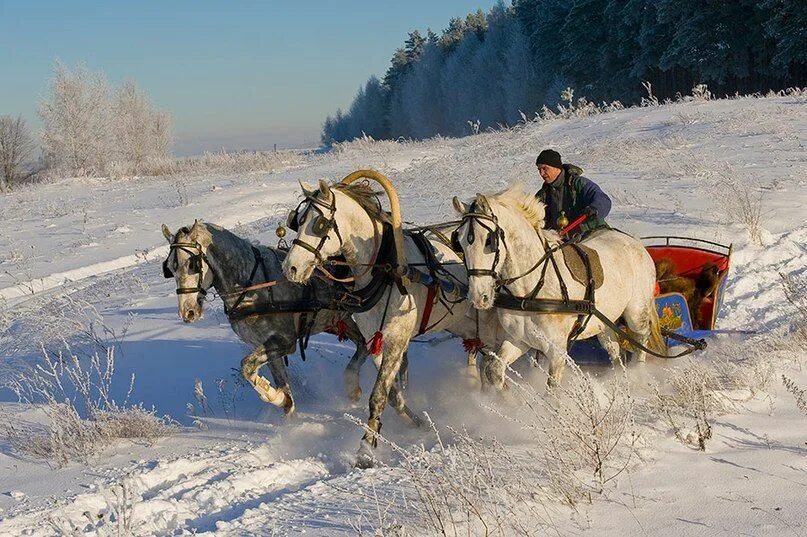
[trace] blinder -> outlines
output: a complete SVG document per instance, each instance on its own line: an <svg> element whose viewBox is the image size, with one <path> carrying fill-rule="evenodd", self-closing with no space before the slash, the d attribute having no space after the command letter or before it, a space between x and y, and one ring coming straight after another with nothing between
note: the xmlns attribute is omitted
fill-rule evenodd
<svg viewBox="0 0 807 537"><path fill-rule="evenodd" d="M459 241L459 228L452 232L450 240L450 245L453 251L457 253L462 253L462 249L461 245Z"/></svg>
<svg viewBox="0 0 807 537"><path fill-rule="evenodd" d="M334 222L323 214L317 214L312 223L312 235L322 238L325 237L334 226ZM287 219L287 227L298 234L301 217L305 216L300 214L300 206L290 212ZM318 212L321 211L316 207L308 207L306 212L312 208Z"/></svg>
<svg viewBox="0 0 807 537"><path fill-rule="evenodd" d="M496 226L496 229L491 229L483 224L482 225L488 232L485 244L485 246L491 254L499 249L499 244L501 236L503 236L503 230L499 228L494 218L493 221ZM462 251L462 247L459 241L459 234L460 226L452 232L450 239L451 248L456 252L461 253ZM467 238L469 244L473 244L475 240L475 235L473 226L469 224L469 228Z"/></svg>
<svg viewBox="0 0 807 537"><path fill-rule="evenodd" d="M166 279L175 277L169 266L169 263L170 253L168 257L163 261L162 265L163 275Z"/></svg>
<svg viewBox="0 0 807 537"><path fill-rule="evenodd" d="M321 238L325 237L328 233L334 226L334 222L323 215L317 215L314 219L312 223L312 234L316 236Z"/></svg>
<svg viewBox="0 0 807 537"><path fill-rule="evenodd" d="M287 218L286 227L290 229L295 232L298 232L299 228L298 217L298 208L291 211L290 212Z"/></svg>
<svg viewBox="0 0 807 537"><path fill-rule="evenodd" d="M202 260L201 255L193 255L189 257L189 261L188 272L190 274L200 274L202 270Z"/></svg>

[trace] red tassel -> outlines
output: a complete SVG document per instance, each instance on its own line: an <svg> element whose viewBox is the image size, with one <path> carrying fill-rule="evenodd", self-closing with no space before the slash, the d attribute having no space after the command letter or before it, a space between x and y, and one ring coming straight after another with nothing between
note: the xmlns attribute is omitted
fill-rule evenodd
<svg viewBox="0 0 807 537"><path fill-rule="evenodd" d="M468 353L477 352L483 348L484 346L483 342L478 338L471 339L463 339L463 346L464 350Z"/></svg>
<svg viewBox="0 0 807 537"><path fill-rule="evenodd" d="M337 336L339 342L346 341L347 337L348 326L345 321L340 319L336 323L329 325L325 328L325 331L332 334Z"/></svg>
<svg viewBox="0 0 807 537"><path fill-rule="evenodd" d="M381 331L376 331L375 333L367 345L368 352L372 355L377 355L381 352L382 348L383 340L383 335Z"/></svg>

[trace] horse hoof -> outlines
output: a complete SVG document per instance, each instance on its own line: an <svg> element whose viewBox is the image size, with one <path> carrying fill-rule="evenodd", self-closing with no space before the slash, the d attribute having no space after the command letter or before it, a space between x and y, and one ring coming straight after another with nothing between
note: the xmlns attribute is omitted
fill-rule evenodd
<svg viewBox="0 0 807 537"><path fill-rule="evenodd" d="M284 414L286 419L290 419L294 417L296 410L296 406L293 399L289 393L287 393L286 398L283 405Z"/></svg>
<svg viewBox="0 0 807 537"><path fill-rule="evenodd" d="M411 415L407 415L409 419L409 424L408 422L409 427L414 428L419 428L423 427L424 423L424 421L418 416L413 414Z"/></svg>
<svg viewBox="0 0 807 537"><path fill-rule="evenodd" d="M349 400L353 403L355 403L359 402L362 394L362 389L358 387L352 390L348 390L348 396Z"/></svg>
<svg viewBox="0 0 807 537"><path fill-rule="evenodd" d="M559 382L552 377L548 377L547 380L547 387L551 389L556 388L559 386Z"/></svg>
<svg viewBox="0 0 807 537"><path fill-rule="evenodd" d="M355 467L359 469L369 469L375 467L375 459L372 452L372 448L367 444L363 444L360 448L356 458Z"/></svg>

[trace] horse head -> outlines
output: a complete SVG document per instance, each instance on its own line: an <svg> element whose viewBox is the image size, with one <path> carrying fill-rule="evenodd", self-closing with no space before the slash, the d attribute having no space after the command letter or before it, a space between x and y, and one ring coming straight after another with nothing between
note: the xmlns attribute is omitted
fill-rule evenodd
<svg viewBox="0 0 807 537"><path fill-rule="evenodd" d="M478 194L473 202L467 204L454 197L453 202L454 208L462 217L462 222L451 238L455 247L461 249L464 255L464 262L467 270L469 291L468 298L477 309L487 310L493 306L496 289L499 282L499 275L506 256L506 248L503 231L498 222L498 217L494 212L488 199L483 194Z"/></svg>
<svg viewBox="0 0 807 537"><path fill-rule="evenodd" d="M178 314L187 323L193 322L202 317L204 299L209 288L213 285L214 275L207 257L207 251L213 239L203 224L197 220L191 227L182 227L173 235L165 224L162 225L162 232L169 244L169 253L163 264L163 275L167 278L173 277L176 282L176 291L178 298Z"/></svg>

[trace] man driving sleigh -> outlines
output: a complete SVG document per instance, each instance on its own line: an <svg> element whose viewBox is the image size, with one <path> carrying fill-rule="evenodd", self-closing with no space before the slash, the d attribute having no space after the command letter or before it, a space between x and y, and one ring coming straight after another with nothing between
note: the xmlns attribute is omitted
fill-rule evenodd
<svg viewBox="0 0 807 537"><path fill-rule="evenodd" d="M539 154L536 160L536 165L544 183L536 195L546 206L545 224L546 228L560 231L576 223L578 224L568 231L571 234L584 236L595 230L608 227L605 220L610 211L612 204L611 200L596 183L582 176L583 170L575 165L563 164L559 152L547 148Z"/></svg>

